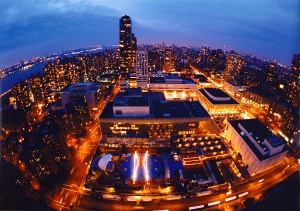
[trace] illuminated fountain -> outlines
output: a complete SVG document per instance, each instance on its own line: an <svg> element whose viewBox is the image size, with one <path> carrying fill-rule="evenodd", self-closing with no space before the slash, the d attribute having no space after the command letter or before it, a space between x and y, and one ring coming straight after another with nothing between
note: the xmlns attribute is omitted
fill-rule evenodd
<svg viewBox="0 0 300 211"><path fill-rule="evenodd" d="M148 185L149 176L148 169L148 152L147 150L143 157L136 152L138 151L135 151L134 156L134 160L133 173L132 177L133 183L134 185L137 179L138 171L138 170L140 167L143 169L144 175L143 173L144 178L143 178Z"/></svg>
<svg viewBox="0 0 300 211"><path fill-rule="evenodd" d="M132 184L148 184L150 180L158 176L162 169L161 165L159 161L155 156L148 154L147 150L146 153L137 153L137 151L135 151L135 153L127 158L121 165L121 170L125 176L126 177L132 181Z"/></svg>

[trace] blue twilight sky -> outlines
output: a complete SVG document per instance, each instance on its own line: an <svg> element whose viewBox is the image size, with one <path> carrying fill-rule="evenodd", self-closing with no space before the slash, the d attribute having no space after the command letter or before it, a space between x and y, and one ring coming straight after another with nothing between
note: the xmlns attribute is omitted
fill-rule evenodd
<svg viewBox="0 0 300 211"><path fill-rule="evenodd" d="M0 5L0 68L9 66L17 63L21 60L27 60L35 56L47 55L56 52L84 47L112 45L118 45L119 18L125 14L131 16L133 30L138 40L138 44L150 44L159 43L174 44L178 46L194 46L199 47L206 45L215 48L221 48L225 50L233 49L239 53L245 52L280 62L285 65L291 66L292 55L300 52L300 0L294 0L21 0L1 0Z"/></svg>

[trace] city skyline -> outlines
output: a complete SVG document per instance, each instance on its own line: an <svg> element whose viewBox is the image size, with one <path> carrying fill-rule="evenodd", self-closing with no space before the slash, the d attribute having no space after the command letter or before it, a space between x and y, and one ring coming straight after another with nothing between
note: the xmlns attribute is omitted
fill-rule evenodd
<svg viewBox="0 0 300 211"><path fill-rule="evenodd" d="M140 3L133 1L71 1L60 2L56 1L32 1L21 2L13 1L0 3L4 10L1 20L0 69L17 63L21 60L27 60L33 57L46 55L56 52L84 47L102 45L118 45L118 18L123 15L129 15L133 21L133 30L140 44L165 43L169 45L188 46L195 46L199 47L206 45L213 48L232 49L240 53L247 53L277 61L284 65L290 66L292 55L299 50L300 40L298 33L299 5L298 1L289 1L289 5L282 1L262 1L258 2L229 0L220 2L214 1L190 1L186 2L176 1L161 1L160 4L147 1Z"/></svg>
<svg viewBox="0 0 300 211"><path fill-rule="evenodd" d="M299 189L287 186L290 178L300 173L300 55L295 21L290 21L295 15L287 10L291 5L281 8L283 1L264 1L260 3L249 0L240 2L236 0L206 1L162 1L159 5L146 0L138 4L136 0L124 1L68 0L64 3L57 0L41 1L30 0L16 7L10 7L4 13L6 19L0 21L6 34L0 32L0 38L5 40L0 45L0 61L1 77L11 82L11 89L1 94L1 170L0 181L0 209L63 210L91 209L96 210L130 210L135 209L156 210L161 209L174 211L208 209L213 206L217 210L243 210L251 207L255 210L265 202L272 200L270 205L264 206L274 210L298 210ZM46 57L35 57L29 62L25 61L4 70L1 66L3 58L20 58L38 50L43 53L51 51ZM10 77L20 72L33 72L42 69L14 85ZM286 200L273 198L280 192L288 196ZM271 58L277 52L286 63ZM67 52L63 53L53 49L66 47ZM240 49L251 49L256 52L242 51ZM293 183L298 186L300 177ZM14 56L2 52L13 52ZM24 11L37 11L30 14ZM249 18L250 13L256 14Z"/></svg>

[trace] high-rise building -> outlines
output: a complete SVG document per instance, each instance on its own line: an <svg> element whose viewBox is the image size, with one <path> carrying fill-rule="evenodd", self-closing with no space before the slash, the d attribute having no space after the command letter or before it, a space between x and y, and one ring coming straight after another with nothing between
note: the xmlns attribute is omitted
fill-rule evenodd
<svg viewBox="0 0 300 211"><path fill-rule="evenodd" d="M120 43L120 65L121 73L128 73L131 71L132 59L132 29L131 20L129 16L125 15L121 17L119 24L120 35L119 39Z"/></svg>
<svg viewBox="0 0 300 211"><path fill-rule="evenodd" d="M175 72L175 59L174 52L173 50L169 48L170 49L166 49L164 53L163 71L165 73L170 73Z"/></svg>
<svg viewBox="0 0 300 211"><path fill-rule="evenodd" d="M240 73L242 69L242 68L246 66L246 62L237 54L228 54L226 58L226 66L224 74L224 80L232 82L236 84L240 84Z"/></svg>
<svg viewBox="0 0 300 211"><path fill-rule="evenodd" d="M269 68L267 70L266 75L266 79L267 85L269 88L269 90L271 90L275 91L277 87L277 74L278 70L277 69L277 65L274 63L270 63Z"/></svg>
<svg viewBox="0 0 300 211"><path fill-rule="evenodd" d="M296 156L300 157L300 120L298 120L298 123L295 131L293 135L293 137L291 141L292 142L291 149Z"/></svg>
<svg viewBox="0 0 300 211"><path fill-rule="evenodd" d="M251 86L258 86L260 82L260 77L261 69L253 65L248 65L244 67L240 70L240 77L239 75L240 80L239 80L241 84L243 84Z"/></svg>
<svg viewBox="0 0 300 211"><path fill-rule="evenodd" d="M289 88L287 94L287 101L295 108L297 108L299 104L300 98L300 88L299 84L300 78L300 54L296 55L295 53L292 60L291 71L288 86Z"/></svg>
<svg viewBox="0 0 300 211"><path fill-rule="evenodd" d="M137 49L136 56L136 73L142 75L147 75L148 71L148 54L146 50L140 49L138 51Z"/></svg>
<svg viewBox="0 0 300 211"><path fill-rule="evenodd" d="M16 100L16 104L18 109L26 110L27 109L30 107L33 101L33 98L31 90L28 83L26 82L21 82L12 87L12 92Z"/></svg>
<svg viewBox="0 0 300 211"><path fill-rule="evenodd" d="M146 50L140 49L136 51L136 73L137 87L141 87L143 90L147 90L148 86L148 54Z"/></svg>
<svg viewBox="0 0 300 211"><path fill-rule="evenodd" d="M135 63L137 48L137 39L134 34L133 32L132 34L132 46L131 53L132 61L132 65L135 65L136 61Z"/></svg>

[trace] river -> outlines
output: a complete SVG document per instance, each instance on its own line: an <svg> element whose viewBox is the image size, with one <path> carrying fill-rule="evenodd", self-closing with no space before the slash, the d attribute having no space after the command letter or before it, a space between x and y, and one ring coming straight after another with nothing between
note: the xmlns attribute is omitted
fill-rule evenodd
<svg viewBox="0 0 300 211"><path fill-rule="evenodd" d="M24 81L28 79L32 74L36 74L38 72L42 74L44 73L43 66L47 64L50 61L45 61L31 67L26 70L19 71L5 77L6 78L0 79L0 96L1 98L2 94L7 92L15 85L21 80ZM81 54L87 52L90 54L101 52L102 52L102 48L103 47L100 46L96 47L83 49L71 50L67 52L65 52L69 55L67 55L64 53L61 53L60 57L62 58L66 57L70 58ZM56 59L53 59L51 62ZM111 46L107 46L105 47L109 47Z"/></svg>
<svg viewBox="0 0 300 211"><path fill-rule="evenodd" d="M9 90L21 80L24 81L28 79L32 74L36 74L38 72L42 74L44 73L43 66L47 64L49 62L47 61L35 65L31 67L26 70L22 70L9 75L2 79L0 81L1 88L0 89L0 95L1 95Z"/></svg>

